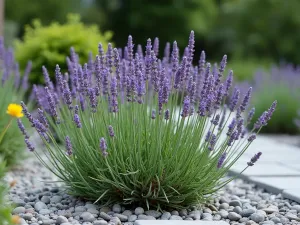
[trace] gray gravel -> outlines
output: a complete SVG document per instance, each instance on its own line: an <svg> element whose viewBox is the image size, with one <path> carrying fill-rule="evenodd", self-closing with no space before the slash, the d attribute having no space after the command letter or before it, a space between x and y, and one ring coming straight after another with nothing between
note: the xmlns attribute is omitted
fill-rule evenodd
<svg viewBox="0 0 300 225"><path fill-rule="evenodd" d="M8 174L6 178L9 181L14 179L18 182L15 187L10 190L9 196L11 200L16 205L12 213L21 216L23 225L74 225L78 224L89 225L118 225L122 224L131 225L137 220L141 219L152 220L204 220L209 221L216 220L223 220L228 222L233 225L285 225L300 224L300 204L283 198L280 194L276 195L268 193L252 184L240 180L236 180L228 185L220 191L220 195L214 199L214 201L202 208L196 207L192 207L184 210L159 212L139 207L133 208L116 204L109 207L105 206L95 205L91 202L76 198L67 194L57 181L35 158L30 158L25 161L23 165Z"/></svg>

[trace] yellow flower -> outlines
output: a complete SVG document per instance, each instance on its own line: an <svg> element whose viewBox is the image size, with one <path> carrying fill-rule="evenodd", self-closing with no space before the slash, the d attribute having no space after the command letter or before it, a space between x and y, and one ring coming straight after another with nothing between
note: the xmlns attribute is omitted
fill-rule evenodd
<svg viewBox="0 0 300 225"><path fill-rule="evenodd" d="M9 104L8 108L7 109L7 114L12 115L10 116L19 118L24 116L23 112L22 114L22 109L21 105L15 104Z"/></svg>

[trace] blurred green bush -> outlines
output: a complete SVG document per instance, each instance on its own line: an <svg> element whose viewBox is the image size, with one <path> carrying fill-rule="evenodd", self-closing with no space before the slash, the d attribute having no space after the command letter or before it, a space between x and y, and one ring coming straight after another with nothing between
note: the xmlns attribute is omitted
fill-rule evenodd
<svg viewBox="0 0 300 225"><path fill-rule="evenodd" d="M67 21L65 24L61 24L54 22L47 26L43 26L39 20L34 20L32 26L28 26L26 27L24 36L22 41L17 41L15 51L16 57L22 67L26 64L29 59L32 60L32 72L29 80L31 84L35 83L39 83L43 82L42 69L43 64L50 71L54 71L55 65L59 64L63 72L67 69L66 58L69 55L70 47L74 47L81 59L87 61L89 52L92 52L94 55L97 54L97 47L98 43L102 43L105 47L112 36L112 32L108 31L104 33L101 33L96 25L86 26L80 21L80 15L71 14L67 16Z"/></svg>

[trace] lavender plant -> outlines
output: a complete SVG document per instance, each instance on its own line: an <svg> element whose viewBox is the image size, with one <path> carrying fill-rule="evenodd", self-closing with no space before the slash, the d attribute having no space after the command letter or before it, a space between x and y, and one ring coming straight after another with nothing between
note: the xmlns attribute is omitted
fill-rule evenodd
<svg viewBox="0 0 300 225"><path fill-rule="evenodd" d="M167 43L162 60L158 58L159 50L159 42L148 39L144 52L141 46L134 47L132 37L129 35L127 46L123 49L115 49L109 44L106 53L99 43L99 54L84 65L79 64L77 56L73 48L67 61L69 69L68 74L62 74L58 65L55 70L56 80L55 85L49 78L47 70L43 68L46 86L34 89L39 107L37 119L32 116L23 102L22 105L24 114L36 129L46 147L42 153L35 151L35 147L26 137L26 143L30 151L34 153L44 165L62 180L73 195L80 196L105 204L120 202L124 204L139 204L151 208L179 208L199 203L204 203L233 178L223 179L229 169L247 149L261 129L271 117L275 109L276 102L261 116L252 130L247 132L245 126L252 118L244 119L240 116L247 109L251 94L251 89L243 96L237 89L230 99L230 106L223 105L228 96L233 81L233 71L224 79L223 74L228 58L224 56L217 70L212 70L210 63L206 62L205 53L201 53L198 67L192 65L194 54L194 32L191 32L188 44L182 57L179 56L179 50L175 41L172 48ZM258 153L245 165L245 169L255 164L262 153ZM181 93L185 93L181 107L176 105ZM54 138L56 133L65 146L60 146ZM44 152L49 158L45 162L41 156Z"/></svg>
<svg viewBox="0 0 300 225"><path fill-rule="evenodd" d="M6 162L8 166L12 166L21 159L23 158L24 154L24 149L25 147L22 134L19 132L18 125L23 127L21 118L22 116L22 108L14 103L19 103L22 98L23 100L26 91L28 87L28 78L30 71L31 63L29 62L25 71L22 78L19 71L19 64L15 61L13 51L12 49L6 49L4 46L3 40L0 36L0 77L1 81L0 88L0 106L0 155ZM18 107L20 111L18 113ZM13 118L19 118L16 120ZM8 105L10 107L7 109Z"/></svg>

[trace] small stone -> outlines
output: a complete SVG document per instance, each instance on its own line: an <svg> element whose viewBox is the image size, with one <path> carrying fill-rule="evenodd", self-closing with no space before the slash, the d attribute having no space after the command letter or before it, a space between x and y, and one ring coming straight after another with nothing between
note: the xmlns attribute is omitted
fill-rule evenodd
<svg viewBox="0 0 300 225"><path fill-rule="evenodd" d="M229 208L229 204L227 203L222 203L221 205L220 203L219 209L223 209L227 210Z"/></svg>
<svg viewBox="0 0 300 225"><path fill-rule="evenodd" d="M131 214L132 216L132 211L128 210L124 210L122 214L123 215L127 216L128 218Z"/></svg>
<svg viewBox="0 0 300 225"><path fill-rule="evenodd" d="M177 215L172 215L169 220L183 220L182 217L181 217Z"/></svg>
<svg viewBox="0 0 300 225"><path fill-rule="evenodd" d="M269 206L268 208L261 209L264 211L268 214L271 214L275 212L278 212L279 210L277 206L271 205L273 206Z"/></svg>
<svg viewBox="0 0 300 225"><path fill-rule="evenodd" d="M142 214L138 215L137 221L138 220L156 220L156 218L152 216L148 216L143 214Z"/></svg>
<svg viewBox="0 0 300 225"><path fill-rule="evenodd" d="M235 206L233 207L238 206L242 207L242 205L241 201L237 200L234 200L230 202L229 205L230 206Z"/></svg>
<svg viewBox="0 0 300 225"><path fill-rule="evenodd" d="M95 218L90 212L83 212L80 216L81 219L85 222L92 222L96 219Z"/></svg>
<svg viewBox="0 0 300 225"><path fill-rule="evenodd" d="M252 215L252 214L256 212L257 211L253 208L250 208L242 210L241 216L242 215L244 217L248 217Z"/></svg>
<svg viewBox="0 0 300 225"><path fill-rule="evenodd" d="M196 210L191 212L190 211L189 216L195 220L200 220L201 216L201 212L198 210Z"/></svg>
<svg viewBox="0 0 300 225"><path fill-rule="evenodd" d="M241 215L238 214L234 212L229 212L228 216L228 220L229 219L232 221L237 221L242 218Z"/></svg>
<svg viewBox="0 0 300 225"><path fill-rule="evenodd" d="M163 213L154 210L147 210L149 211L145 211L145 214L149 216L154 216L152 217L159 218L162 214Z"/></svg>
<svg viewBox="0 0 300 225"><path fill-rule="evenodd" d="M293 220L300 221L300 218L296 216L297 215L290 213L288 213L284 216L290 220Z"/></svg>
<svg viewBox="0 0 300 225"><path fill-rule="evenodd" d="M250 217L250 219L257 223L263 222L265 218L265 215L261 214L263 213L257 212L255 213L253 213Z"/></svg>
<svg viewBox="0 0 300 225"><path fill-rule="evenodd" d="M107 221L103 220L97 220L93 222L93 225L108 225Z"/></svg>
<svg viewBox="0 0 300 225"><path fill-rule="evenodd" d="M188 214L187 210L185 209L183 209L179 211L179 215L182 216L187 216Z"/></svg>
<svg viewBox="0 0 300 225"><path fill-rule="evenodd" d="M221 204L224 203L229 203L230 201L225 197L221 197L219 201Z"/></svg>
<svg viewBox="0 0 300 225"><path fill-rule="evenodd" d="M112 211L116 213L121 213L122 210L120 209L122 209L120 205L118 204L114 204L112 208Z"/></svg>
<svg viewBox="0 0 300 225"><path fill-rule="evenodd" d="M179 216L179 212L175 210L171 212L171 215L175 215Z"/></svg>
<svg viewBox="0 0 300 225"><path fill-rule="evenodd" d="M106 206L105 206L101 208L100 211L101 212L105 212L106 213L112 210L108 207Z"/></svg>
<svg viewBox="0 0 300 225"><path fill-rule="evenodd" d="M233 212L237 212L235 213L240 214L242 213L242 208L240 206L236 206L233 210Z"/></svg>
<svg viewBox="0 0 300 225"><path fill-rule="evenodd" d="M50 225L56 222L51 219L47 218L48 219L43 219L42 221L43 225Z"/></svg>
<svg viewBox="0 0 300 225"><path fill-rule="evenodd" d="M43 202L39 202L41 201L37 202L36 202L34 206L34 207L36 211L40 211L42 209L47 209L47 205Z"/></svg>
<svg viewBox="0 0 300 225"><path fill-rule="evenodd" d="M203 218L202 220L208 221L212 221L213 219L211 214L209 213L204 213L202 214Z"/></svg>
<svg viewBox="0 0 300 225"><path fill-rule="evenodd" d="M109 220L109 224L114 225L121 225L121 222L119 218L117 217L112 217L110 221Z"/></svg>
<svg viewBox="0 0 300 225"><path fill-rule="evenodd" d="M18 214L25 213L25 209L26 211L25 207L17 207L13 210L13 214Z"/></svg>
<svg viewBox="0 0 300 225"><path fill-rule="evenodd" d="M61 196L56 195L52 197L50 202L55 204L61 202L62 198L62 196Z"/></svg>
<svg viewBox="0 0 300 225"><path fill-rule="evenodd" d="M13 202L15 206L25 206L26 204L24 200L17 198L16 199L12 199Z"/></svg>
<svg viewBox="0 0 300 225"><path fill-rule="evenodd" d="M125 215L117 213L116 214L115 212L114 217L118 217L119 218L121 222L126 222L128 219L129 218Z"/></svg>
<svg viewBox="0 0 300 225"><path fill-rule="evenodd" d="M205 208L203 212L206 213L212 214L212 210L208 208Z"/></svg>
<svg viewBox="0 0 300 225"><path fill-rule="evenodd" d="M45 204L49 204L50 202L50 198L47 196L43 196L41 199L41 201L45 203Z"/></svg>
<svg viewBox="0 0 300 225"><path fill-rule="evenodd" d="M99 214L99 211L95 208L89 208L88 207L87 212L89 212L93 214Z"/></svg>
<svg viewBox="0 0 300 225"><path fill-rule="evenodd" d="M171 218L171 213L169 212L163 212L162 217L161 215L161 220L169 220L170 216Z"/></svg>
<svg viewBox="0 0 300 225"><path fill-rule="evenodd" d="M137 215L133 214L135 215L130 215L128 218L128 222L135 222L137 219Z"/></svg>
<svg viewBox="0 0 300 225"><path fill-rule="evenodd" d="M33 216L33 214L29 213L27 213L23 215L23 218L26 220L31 220Z"/></svg>
<svg viewBox="0 0 300 225"><path fill-rule="evenodd" d="M271 217L271 222L272 220L275 224L280 223L281 223L281 220L277 217L273 217L272 219Z"/></svg>
<svg viewBox="0 0 300 225"><path fill-rule="evenodd" d="M214 214L213 220L216 221L222 220L220 219L222 218L221 215L217 214L215 216Z"/></svg>
<svg viewBox="0 0 300 225"><path fill-rule="evenodd" d="M144 209L140 207L137 207L135 210L135 215L139 215L144 213Z"/></svg>
<svg viewBox="0 0 300 225"><path fill-rule="evenodd" d="M290 208L293 209L297 211L299 214L300 210L300 205L295 205Z"/></svg>
<svg viewBox="0 0 300 225"><path fill-rule="evenodd" d="M224 210L220 210L219 213L220 216L224 219L226 219L227 218L229 213L228 212Z"/></svg>
<svg viewBox="0 0 300 225"><path fill-rule="evenodd" d="M104 219L104 220L109 221L111 220L111 216L104 212L100 212L100 215L99 216Z"/></svg>
<svg viewBox="0 0 300 225"><path fill-rule="evenodd" d="M75 208L75 212L85 212L86 210L87 209L83 206L78 206L76 207Z"/></svg>
<svg viewBox="0 0 300 225"><path fill-rule="evenodd" d="M39 212L39 214L44 215L46 215L52 213L52 211L48 209L41 209Z"/></svg>
<svg viewBox="0 0 300 225"><path fill-rule="evenodd" d="M68 219L66 217L62 216L58 216L56 220L56 223L59 224L68 223Z"/></svg>

